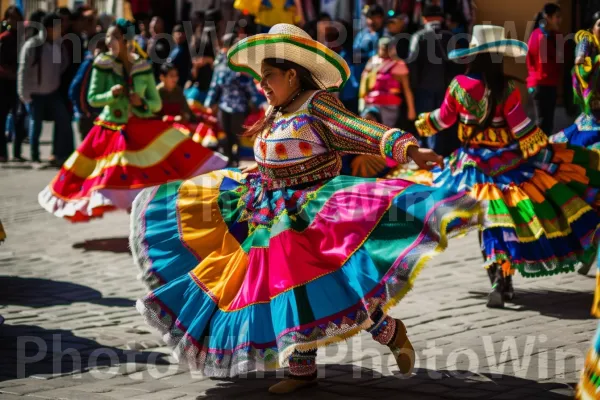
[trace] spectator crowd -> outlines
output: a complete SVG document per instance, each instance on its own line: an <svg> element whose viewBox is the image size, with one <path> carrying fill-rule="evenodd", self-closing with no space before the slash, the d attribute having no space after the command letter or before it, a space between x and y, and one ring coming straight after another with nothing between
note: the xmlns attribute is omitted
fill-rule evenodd
<svg viewBox="0 0 600 400"><path fill-rule="evenodd" d="M164 104L160 117L174 113L188 122L197 117L188 105L197 104L215 116L224 135L222 151L237 164L239 141L248 114L265 107L265 99L253 78L231 70L227 65L226 52L233 43L249 35L268 31L274 23L285 22L301 25L310 35L338 53L348 62L353 76L337 95L351 111L388 125L414 132L414 121L420 113L433 110L442 104L447 87L455 76L465 72L463 64L448 61L448 52L469 45L469 34L475 18L472 2L465 0L443 1L438 0L366 1L360 15L355 15L338 0L303 1L299 0L271 1L271 7L257 6L255 0L237 0L231 10L213 9L193 12L188 20L169 27L161 16L140 12L135 14L135 45L138 53L152 63L155 76ZM100 112L86 103L86 92L94 57L107 50L103 36L112 20L111 16L99 15L92 7L83 5L73 10L60 8L50 13L35 11L25 20L17 6L9 6L4 15L0 36L0 86L4 95L0 99L0 127L6 127L6 134L0 134L0 164L8 161L42 163L40 156L40 137L44 120L54 123L51 157L43 162L59 167L74 150L74 120L82 140ZM560 27L560 7L550 3L542 11L529 41L527 85L535 106L537 121L548 134L552 133L552 121L556 104L559 69L554 50L540 56L541 49L556 49L554 37ZM456 130L451 128L445 134L422 140L422 144L447 157L459 144ZM31 150L27 159L21 152L22 143L28 140ZM172 112L167 109L173 104L180 104ZM7 152L12 141L12 156Z"/></svg>

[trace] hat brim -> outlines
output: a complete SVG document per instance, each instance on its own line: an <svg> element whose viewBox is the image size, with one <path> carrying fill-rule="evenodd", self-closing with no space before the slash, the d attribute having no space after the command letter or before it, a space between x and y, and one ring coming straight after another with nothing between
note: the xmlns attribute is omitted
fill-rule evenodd
<svg viewBox="0 0 600 400"><path fill-rule="evenodd" d="M451 51L448 55L449 59L458 59L482 53L500 53L512 57L521 57L527 55L528 47L526 43L513 39L505 39L484 44L466 49L459 49Z"/></svg>
<svg viewBox="0 0 600 400"><path fill-rule="evenodd" d="M314 40L294 35L284 34L258 34L244 39L235 44L228 52L228 61L230 68L236 71L248 73L260 82L261 78L261 69L263 60L270 58L282 59L296 63L310 71L317 83L321 85L322 89L333 90L341 88L350 77L350 70L344 59L326 46Z"/></svg>

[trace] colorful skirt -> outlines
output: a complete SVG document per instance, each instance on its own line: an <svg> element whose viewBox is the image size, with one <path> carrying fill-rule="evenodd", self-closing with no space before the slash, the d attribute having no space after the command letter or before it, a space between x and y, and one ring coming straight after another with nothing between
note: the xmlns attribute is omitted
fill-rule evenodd
<svg viewBox="0 0 600 400"><path fill-rule="evenodd" d="M500 149L480 148L460 148L445 160L446 167L442 172L438 168L433 170L433 186L438 187L453 187L457 190L465 190L482 205L482 245L486 258L486 267L494 263L503 265L506 273L512 273L516 270L525 277L538 277L573 271L579 265L592 263L595 257L598 239L596 233L600 225L600 158L598 153L566 144L552 144L531 159L523 159L517 143Z"/></svg>
<svg viewBox="0 0 600 400"><path fill-rule="evenodd" d="M224 167L227 161L224 157L203 147L167 122L146 119L132 118L125 127L99 121L89 133L79 147L64 164L55 178L38 196L38 201L43 208L56 216L75 222L81 222L102 216L105 212L117 209L129 209L134 199L142 189L171 181L189 178L206 172Z"/></svg>
<svg viewBox="0 0 600 400"><path fill-rule="evenodd" d="M594 150L600 150L600 124L591 116L583 114L577 118L574 124L563 130L558 132L550 137L550 142L555 143L568 143L574 146L579 146Z"/></svg>
<svg viewBox="0 0 600 400"><path fill-rule="evenodd" d="M445 248L449 237L477 226L477 205L464 193L415 185L406 181L342 176L301 187L265 191L260 175L253 174L245 178L237 171L221 170L182 182L169 184L143 191L133 204L130 245L136 262L141 268L144 282L156 289L136 304L148 323L157 328L180 361L208 376L232 376L251 370L268 370L285 366L294 350L305 351L343 340L371 326L370 314L378 305L387 311L410 290L419 271L428 259Z"/></svg>

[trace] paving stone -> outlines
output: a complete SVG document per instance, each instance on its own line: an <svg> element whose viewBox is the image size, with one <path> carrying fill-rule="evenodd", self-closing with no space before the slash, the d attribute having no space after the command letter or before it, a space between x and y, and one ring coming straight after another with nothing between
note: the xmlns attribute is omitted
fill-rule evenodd
<svg viewBox="0 0 600 400"><path fill-rule="evenodd" d="M171 400L178 399L188 396L183 393L166 390L167 391L161 391L153 393L146 393L131 397L128 399L143 400ZM204 398L201 394L198 398Z"/></svg>
<svg viewBox="0 0 600 400"><path fill-rule="evenodd" d="M150 380L143 382L129 385L127 388L133 390L137 390L143 392L151 393L156 392L172 389L176 386L168 383L167 381Z"/></svg>
<svg viewBox="0 0 600 400"><path fill-rule="evenodd" d="M49 391L43 392L38 392L39 397L54 399L74 399L91 400L108 400L114 398L103 394L80 391L74 389L68 388L70 389L57 389Z"/></svg>

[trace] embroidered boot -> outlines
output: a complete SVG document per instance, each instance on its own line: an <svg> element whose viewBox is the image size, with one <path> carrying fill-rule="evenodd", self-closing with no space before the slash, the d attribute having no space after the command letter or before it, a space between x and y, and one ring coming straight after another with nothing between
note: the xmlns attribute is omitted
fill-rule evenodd
<svg viewBox="0 0 600 400"><path fill-rule="evenodd" d="M269 389L269 393L279 395L289 394L305 388L311 387L317 385L317 375L316 350L313 350L303 353L296 351L290 356L289 363L289 377L273 385Z"/></svg>
<svg viewBox="0 0 600 400"><path fill-rule="evenodd" d="M503 271L501 267L495 264L494 263L495 268L493 270L494 274L492 284L492 289L488 295L487 308L504 308L504 302L505 280ZM492 268L491 266L488 270L489 275Z"/></svg>
<svg viewBox="0 0 600 400"><path fill-rule="evenodd" d="M414 349L406 333L406 328L402 321L386 316L380 322L372 327L369 331L377 342L388 346L392 351L396 360L400 372L405 376L413 372L416 357Z"/></svg>

